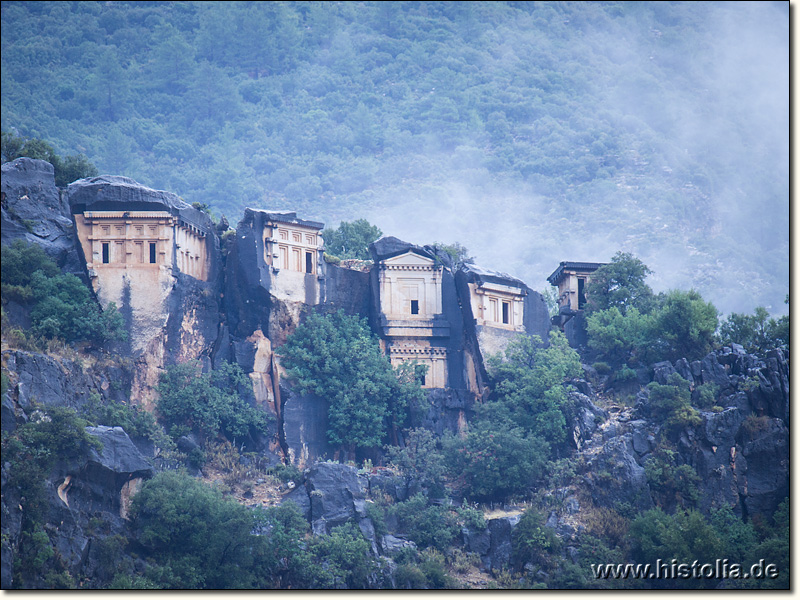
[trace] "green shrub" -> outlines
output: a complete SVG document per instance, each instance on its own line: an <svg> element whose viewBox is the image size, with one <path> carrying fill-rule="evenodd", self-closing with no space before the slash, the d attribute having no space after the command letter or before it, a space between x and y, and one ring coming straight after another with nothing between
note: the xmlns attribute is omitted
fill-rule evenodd
<svg viewBox="0 0 800 600"><path fill-rule="evenodd" d="M129 436L153 439L157 436L157 431L159 427L153 414L138 407L111 401L104 404L98 392L91 393L87 402L81 409L81 416L94 425L104 425L114 427L122 427Z"/></svg>
<svg viewBox="0 0 800 600"><path fill-rule="evenodd" d="M704 408L702 409L710 408L715 405L719 392L719 385L712 383L707 383L699 385L695 389L695 393L692 398L696 397L695 404L698 408Z"/></svg>
<svg viewBox="0 0 800 600"><path fill-rule="evenodd" d="M449 510L442 506L429 506L426 497L419 493L406 501L395 504L390 509L397 518L400 529L420 548L433 547L441 551L445 550L457 536L459 531L455 517Z"/></svg>
<svg viewBox="0 0 800 600"><path fill-rule="evenodd" d="M443 445L447 468L453 477L461 479L465 485L465 491L470 498L481 500L500 500L527 491L543 473L549 451L549 444L532 436L526 436L520 428L509 426L506 422L491 423L488 419L474 420L466 439L451 435L443 437Z"/></svg>
<svg viewBox="0 0 800 600"><path fill-rule="evenodd" d="M724 545L715 530L702 514L694 510L679 510L671 515L664 512L659 507L645 512L632 521L630 528L631 558L636 562L656 564L658 560L675 559L680 563L692 564L696 560L698 564L713 563L725 550ZM663 585L670 587L715 587L719 582L712 579L690 580L670 579L672 580L653 580L654 586Z"/></svg>
<svg viewBox="0 0 800 600"><path fill-rule="evenodd" d="M430 493L435 496L440 496L444 493L443 480L445 472L444 459L442 454L437 448L437 441L432 432L426 429L419 428L406 431L404 448L390 446L386 448L387 457L391 465L395 466L406 479L407 486L415 479L430 489Z"/></svg>
<svg viewBox="0 0 800 600"><path fill-rule="evenodd" d="M697 411L691 405L691 399L690 384L677 373L672 373L664 385L652 381L648 386L650 392L649 403L651 413L654 418L661 419L667 431L673 432L692 427L698 426L702 423L702 419Z"/></svg>
<svg viewBox="0 0 800 600"><path fill-rule="evenodd" d="M145 483L133 499L130 513L137 542L147 550L150 556L161 569L152 570L145 576L161 587L184 589L223 589L251 587L255 584L253 566L254 547L261 542L257 536L250 535L255 523L253 513L233 500L223 498L220 492L181 472L164 471Z"/></svg>
<svg viewBox="0 0 800 600"><path fill-rule="evenodd" d="M31 330L35 336L63 339L68 342L87 340L99 342L127 340L127 335L122 317L114 303L110 303L105 311L101 311L88 288L74 275L61 273L53 261L48 258L41 247L18 240L11 245L2 247L2 276L3 294L9 293L30 305Z"/></svg>
<svg viewBox="0 0 800 600"><path fill-rule="evenodd" d="M460 523L464 526L474 531L481 531L487 528L487 524L482 511L468 506L465 500L461 507L457 511Z"/></svg>
<svg viewBox="0 0 800 600"><path fill-rule="evenodd" d="M326 228L321 234L325 242L325 249L330 256L342 259L351 259L370 260L368 245L382 236L381 230L364 219L359 219L352 222L341 222L337 229Z"/></svg>
<svg viewBox="0 0 800 600"><path fill-rule="evenodd" d="M611 373L611 368L609 364L601 361L602 362L595 362L592 366L595 371L600 375L607 375Z"/></svg>
<svg viewBox="0 0 800 600"><path fill-rule="evenodd" d="M310 552L315 558L318 564L324 566L317 575L319 587L338 589L366 589L369 585L369 578L375 569L375 562L371 555L369 543L365 540L358 526L351 522L332 529L330 535L315 537L310 544Z"/></svg>
<svg viewBox="0 0 800 600"><path fill-rule="evenodd" d="M178 437L181 431L194 430L209 438L213 438L220 432L230 439L243 438L265 432L270 416L262 410L250 406L240 394L251 389L250 381L238 366L225 362L216 370L203 374L199 362L188 362L182 364L169 366L161 375L158 387L160 397L157 403L158 411L168 425L177 426L172 432L173 437Z"/></svg>
<svg viewBox="0 0 800 600"><path fill-rule="evenodd" d="M373 448L382 445L388 431L399 429L405 423L409 403L422 401L424 394L418 381L408 377L408 371L402 368L394 371L365 320L344 314L341 310L331 314L311 313L278 350L290 378L294 380L300 393L311 393L328 401L327 436L330 443L343 445L353 460L356 448L363 449Z"/></svg>
<svg viewBox="0 0 800 600"><path fill-rule="evenodd" d="M701 479L693 467L687 464L677 464L679 456L676 452L665 448L660 448L646 459L644 467L649 486L656 496L657 503L666 509L672 509L676 506L688 508L696 506L700 498L699 486Z"/></svg>
<svg viewBox="0 0 800 600"><path fill-rule="evenodd" d="M541 567L547 568L555 564L561 548L561 542L552 529L544 526L544 518L538 511L529 507L523 514L519 522L512 532L512 554L513 564L520 569L527 563L532 563Z"/></svg>

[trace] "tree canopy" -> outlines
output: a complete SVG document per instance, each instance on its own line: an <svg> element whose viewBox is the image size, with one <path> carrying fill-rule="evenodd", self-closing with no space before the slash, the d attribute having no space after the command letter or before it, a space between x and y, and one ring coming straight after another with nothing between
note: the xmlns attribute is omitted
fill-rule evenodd
<svg viewBox="0 0 800 600"><path fill-rule="evenodd" d="M628 309L633 308L645 313L649 312L653 303L653 292L644 280L653 272L641 261L630 253L617 252L609 263L600 267L592 274L590 283L587 290L587 313L616 308L624 314Z"/></svg>
<svg viewBox="0 0 800 600"><path fill-rule="evenodd" d="M295 381L299 392L313 394L325 400L328 407L328 441L351 448L367 449L382 445L388 432L404 423L409 402L421 400L421 388L415 377L404 376L404 369L393 370L387 357L381 352L377 339L371 332L365 320L347 315L342 310L328 314L312 311L288 338L278 352L289 376Z"/></svg>
<svg viewBox="0 0 800 600"><path fill-rule="evenodd" d="M325 244L326 253L341 259L351 259L370 260L368 246L382 235L381 230L364 219L359 219L352 222L341 222L337 229L326 228L322 233Z"/></svg>

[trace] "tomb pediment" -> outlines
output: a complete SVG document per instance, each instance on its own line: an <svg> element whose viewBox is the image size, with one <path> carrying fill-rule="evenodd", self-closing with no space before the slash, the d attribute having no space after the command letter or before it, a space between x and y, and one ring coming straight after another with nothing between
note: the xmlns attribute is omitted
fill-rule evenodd
<svg viewBox="0 0 800 600"><path fill-rule="evenodd" d="M416 253L412 251L409 251L402 254L389 258L384 259L382 263L388 267L425 267L432 268L434 264L434 260L428 257Z"/></svg>

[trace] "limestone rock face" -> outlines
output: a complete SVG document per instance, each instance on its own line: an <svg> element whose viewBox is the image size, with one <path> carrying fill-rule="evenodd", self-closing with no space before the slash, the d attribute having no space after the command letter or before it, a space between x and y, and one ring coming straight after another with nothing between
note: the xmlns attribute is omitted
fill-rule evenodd
<svg viewBox="0 0 800 600"><path fill-rule="evenodd" d="M129 369L114 365L84 366L77 362L63 358L37 353L9 349L3 351L3 365L7 370L11 386L8 400L12 402L8 415L4 412L4 429L6 425L6 419L14 412L13 402L20 409L27 411L36 403L48 406L67 406L78 408L85 404L92 393L98 394L102 400L113 402L123 402L127 400L127 394L134 376ZM12 424L8 422L8 428L13 429Z"/></svg>
<svg viewBox="0 0 800 600"><path fill-rule="evenodd" d="M587 471L591 474L587 481L589 485L593 501L600 506L611 506L628 503L639 510L646 510L653 507L653 504L644 468L638 461L633 445L633 437L629 432L612 437L604 443L597 453L590 456Z"/></svg>
<svg viewBox="0 0 800 600"><path fill-rule="evenodd" d="M280 385L283 443L288 457L292 463L301 468L311 464L320 457L333 455L333 448L327 443L327 400L311 395L301 395L292 388L286 385Z"/></svg>
<svg viewBox="0 0 800 600"><path fill-rule="evenodd" d="M354 518L361 519L365 517L366 483L354 467L336 463L319 463L310 468L306 475L305 489L310 501L310 521L315 532L326 534L334 527Z"/></svg>
<svg viewBox="0 0 800 600"><path fill-rule="evenodd" d="M103 546L99 543L103 538L126 533L126 517L132 496L143 482L153 475L154 470L137 449L123 429L101 426L86 428L87 432L101 441L103 448L99 451L92 449L82 456L71 461L59 461L45 483L48 505L46 530L51 543L60 556L65 568L75 576L92 578L106 561L98 552ZM4 538L2 560L3 588L8 589L20 584L12 580L14 555L18 547L22 517L16 490L6 490L7 473L3 465L2 484L4 489L2 530ZM90 519L103 523L104 532L95 531L90 524ZM43 582L28 582L38 588ZM105 574L109 580L114 574Z"/></svg>
<svg viewBox="0 0 800 600"><path fill-rule="evenodd" d="M77 252L73 221L70 216L69 203L63 198L55 184L53 166L46 161L22 157L2 165L2 221L0 232L3 245L10 244L19 239L39 245L64 271L84 277L84 269Z"/></svg>
<svg viewBox="0 0 800 600"><path fill-rule="evenodd" d="M145 407L152 408L159 372L170 363L201 359L210 367L212 350L219 332L222 265L219 243L214 224L206 214L193 208L173 193L148 188L124 176L103 176L79 180L69 185L66 192L71 212L78 226L79 251L101 305L116 304L126 322L131 352L137 363L132 395ZM103 245L114 245L111 258L99 255L98 242L92 237L112 228L119 239ZM144 257L142 245L150 245L150 257ZM95 223L91 219L108 219L109 226ZM189 249L198 255L188 258Z"/></svg>

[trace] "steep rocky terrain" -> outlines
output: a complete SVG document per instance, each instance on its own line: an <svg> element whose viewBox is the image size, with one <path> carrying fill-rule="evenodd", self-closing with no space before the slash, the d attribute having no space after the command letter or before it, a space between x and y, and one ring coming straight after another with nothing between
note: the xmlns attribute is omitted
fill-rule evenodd
<svg viewBox="0 0 800 600"><path fill-rule="evenodd" d="M12 484L14 467L7 461L2 464L2 588L64 586L66 581L92 588L107 585L114 576L107 549L117 547L114 560L136 568L143 560L135 545L118 543L131 535L127 511L135 491L158 471L182 463L198 476L228 485L229 491L247 507L295 502L316 536L328 535L338 525L355 522L376 558L383 557L388 580L393 583L397 557L416 545L393 512L381 523L373 509L409 500L419 492L432 494L423 482L376 464L353 465L327 461L336 455L325 437L325 399L299 394L285 378L275 352L302 319L307 306L277 299L263 286L249 249L248 215L233 234L221 227L214 232L213 275L207 283L176 275L167 303L166 327L139 353L126 344L107 350L86 345L51 347L48 351L25 349L7 339L7 328L26 326L26 306L4 298L3 372L2 427L5 436L40 418L42 408L121 404L151 409L158 376L168 365L198 359L207 370L228 360L242 367L252 384L249 402L274 416L267 435L252 442L257 459L242 457L236 465L214 463L200 469L188 458L199 445L191 433L180 438L175 449L166 441L103 425L86 427L88 436L102 443L53 462L44 482L46 546L52 548L66 579L48 580L29 574L18 580L15 562L23 534L20 492ZM584 377L573 382L570 400L575 409L569 426L574 474L559 481L551 477L535 491L549 529L560 539L560 558L578 564L581 544L600 510L639 512L671 503L648 470L668 446L673 464L690 466L697 474L698 508L703 514L727 505L743 520L769 519L789 491L789 361L779 348L757 357L735 345L718 349L697 361L661 362L639 371L638 380L621 385L584 364ZM71 217L70 199L85 197L92 182L76 182L67 190L56 189L50 164L25 158L3 165L2 196L3 245L22 239L39 245L65 270L87 279ZM483 505L484 522L464 522L452 546L474 560L457 575L464 585L482 587L513 567L513 533L529 504ZM676 372L696 395L704 385L714 384L717 393L713 408L700 411L700 423L669 431L651 406L649 382L665 385ZM429 408L412 416L414 424L442 435L464 429L482 397L456 386L429 392ZM368 273L328 264L324 305L375 320ZM474 365L476 376L486 377L481 350L487 341L459 322L463 360ZM463 506L464 496L451 486L433 500L444 506ZM534 581L549 582L546 565L516 565ZM248 470L256 475L247 490L229 473ZM286 462L293 470L280 482L269 469ZM127 181L123 187L137 199L152 192ZM455 315L461 319L456 298L457 278L450 277ZM539 295L530 291L530 301L544 305ZM112 177L102 187L118 191Z"/></svg>

